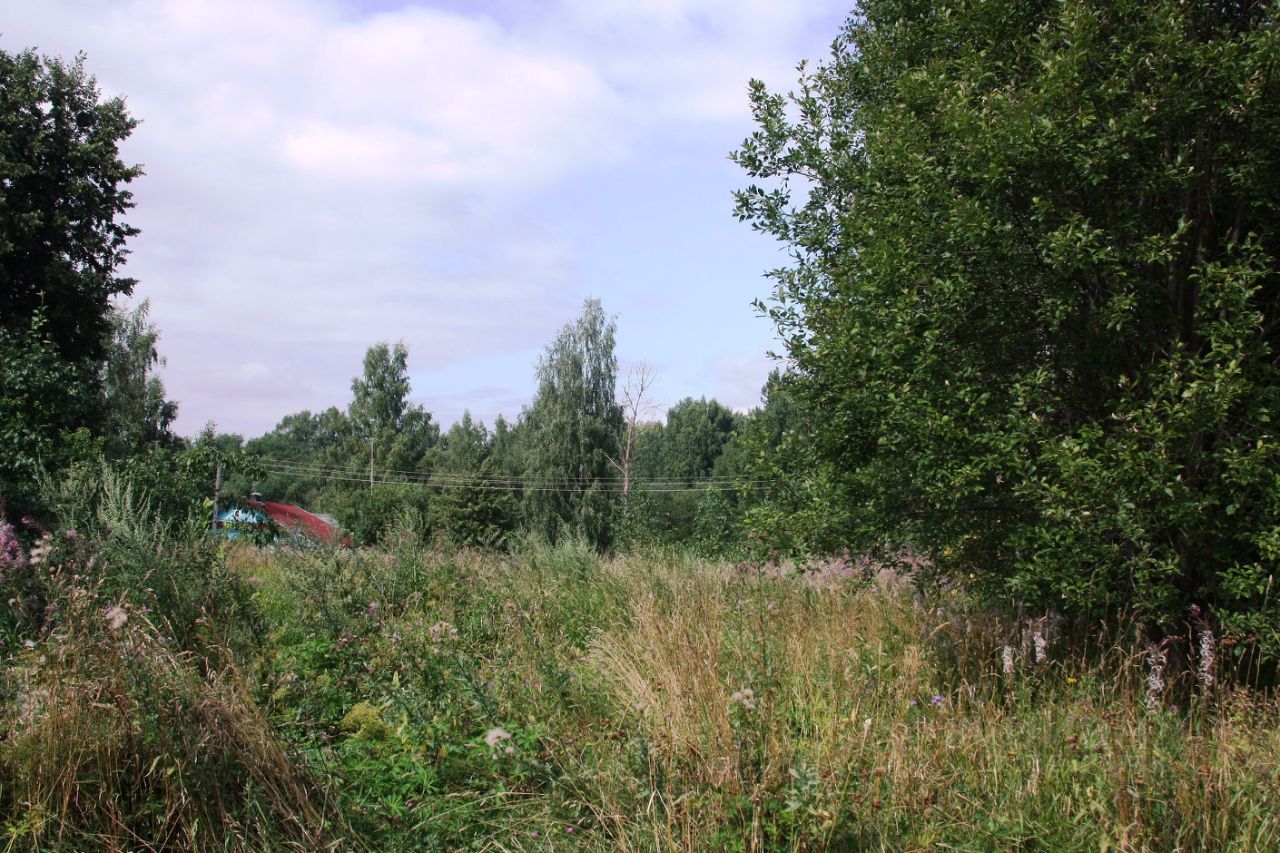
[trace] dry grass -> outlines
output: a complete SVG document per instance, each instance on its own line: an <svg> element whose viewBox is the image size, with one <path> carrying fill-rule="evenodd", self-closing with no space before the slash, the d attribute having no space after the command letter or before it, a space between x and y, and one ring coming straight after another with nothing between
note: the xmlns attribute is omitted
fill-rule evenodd
<svg viewBox="0 0 1280 853"><path fill-rule="evenodd" d="M10 816L4 849L147 851L193 850L329 849L342 824L315 783L288 755L251 699L228 655L217 661L174 650L172 641L142 613L121 602L106 605L88 588L66 588L56 629L8 670L9 692L19 698L0 718L0 776Z"/></svg>
<svg viewBox="0 0 1280 853"><path fill-rule="evenodd" d="M957 618L921 604L899 583L822 590L797 581L750 577L716 566L683 567L658 578L622 563L611 567L629 586L630 619L593 642L590 659L647 747L651 784L644 814L626 821L628 787L617 786L621 798L596 805L601 815L614 815L615 837L638 849L703 849L724 842L713 830L740 822L734 832L743 849L841 849L848 845L917 849L943 843L974 850L1043 845L1074 849L1206 849L1221 845L1261 851L1280 845L1280 825L1268 805L1280 796L1280 732L1275 701L1244 692L1197 697L1195 709L1147 711L1141 691L1141 655L1074 663L1069 675L1062 661L1035 666L1024 660L1014 678L1002 678L993 621ZM987 660L955 662L954 651L966 633ZM754 690L753 708L732 697L746 686Z"/></svg>
<svg viewBox="0 0 1280 853"><path fill-rule="evenodd" d="M676 557L600 559L579 547L501 555L477 553L235 553L236 570L252 578L279 651L274 679L258 696L325 773L371 849L738 851L1053 849L1057 850L1280 849L1280 706L1266 694L1241 690L1166 691L1148 706L1145 651L1129 634L1095 639L1088 654L1050 637L1048 661L1033 663L1031 635L968 606L961 591L925 597L889 571L868 582L838 573L817 579ZM10 772L39 770L21 796L29 838L56 839L60 826L98 827L105 847L159 849L259 848L319 849L341 826L319 792L280 747L226 660L212 666L165 652L142 619L110 632L99 609L82 614L92 631L58 642L77 658L60 659L52 641L26 659L28 711L12 714L0 754ZM381 710L389 730L384 739L360 741L334 727L356 701ZM491 755L484 735L494 725L512 733L513 754ZM83 779L143 779L145 797L122 783L94 788ZM1003 645L1014 647L1014 673L1003 673Z"/></svg>

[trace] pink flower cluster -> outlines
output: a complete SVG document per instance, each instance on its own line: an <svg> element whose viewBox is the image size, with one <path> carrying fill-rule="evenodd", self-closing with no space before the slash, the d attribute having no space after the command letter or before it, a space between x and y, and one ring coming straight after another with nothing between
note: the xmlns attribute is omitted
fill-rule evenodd
<svg viewBox="0 0 1280 853"><path fill-rule="evenodd" d="M20 568L26 565L27 557L12 525L0 519L0 581L4 580L6 569Z"/></svg>

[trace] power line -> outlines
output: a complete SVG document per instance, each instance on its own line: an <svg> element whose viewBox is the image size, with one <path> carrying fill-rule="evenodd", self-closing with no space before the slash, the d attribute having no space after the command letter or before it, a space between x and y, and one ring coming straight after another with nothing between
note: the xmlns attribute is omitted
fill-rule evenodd
<svg viewBox="0 0 1280 853"><path fill-rule="evenodd" d="M397 474L413 477L427 476L471 480L479 479L509 482L524 482L530 479L521 475L503 476L499 475L466 474L454 472L424 472L417 470L382 468L383 474ZM267 457L255 457L256 461L265 464L282 465L303 469L310 468L325 472L336 471L346 473L362 473L368 469L363 465L333 463L327 464L305 461L278 459ZM744 480L731 476L709 476L696 478L649 478L642 481L652 484L670 484L709 483L714 484L767 483L773 481L759 480ZM612 475L602 475L598 477L562 477L563 481L599 482L603 481L622 482L624 477Z"/></svg>
<svg viewBox="0 0 1280 853"><path fill-rule="evenodd" d="M593 481L589 478L561 478L561 484L555 485L526 478L473 476L458 474L429 474L387 471L371 479L360 471L342 467L325 467L312 463L297 463L259 458L258 463L272 473L314 477L340 482L410 485L426 488L450 489L467 488L490 491L571 492L582 491L585 485L598 484L614 491L621 491L619 478L602 478ZM758 487L767 488L773 484L769 481L757 480L730 483L724 478L708 478L690 486L687 481L641 481L632 485L631 492L648 493L685 493L715 491L739 491Z"/></svg>

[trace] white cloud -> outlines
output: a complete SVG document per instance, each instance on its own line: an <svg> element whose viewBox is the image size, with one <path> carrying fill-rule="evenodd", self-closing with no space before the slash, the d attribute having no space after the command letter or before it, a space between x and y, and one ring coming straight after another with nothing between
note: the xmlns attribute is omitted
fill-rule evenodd
<svg viewBox="0 0 1280 853"><path fill-rule="evenodd" d="M584 258L593 250L590 227L566 227L572 204L553 211L547 197L569 180L588 187L594 175L644 161L684 165L673 147L692 141L726 151L749 125L744 88L752 75L786 86L795 59L809 53L814 20L835 17L831 5L727 0L561 0L462 13L415 5L364 15L340 0L44 0L7 9L0 45L70 56L83 49L106 94L124 93L142 124L126 144L125 158L144 163L147 175L134 185L138 206L127 218L144 232L133 241L129 272L142 281L138 296L152 298L170 392L183 403L179 428L191 433L210 417L229 428L254 434L293 410L344 404L365 347L379 340L407 340L415 376L448 377L452 388L415 387L415 395L460 410L473 393L478 414L509 409L520 388L531 388L531 364L514 377L511 359L537 350L590 294L605 295L612 282L584 276ZM632 200L609 199L613 230L626 232ZM667 247L638 244L629 265L649 264ZM736 387L736 368L716 368L726 388ZM743 368L741 382L760 387L753 368ZM697 181L697 171L672 176L676 185ZM639 337L663 334L655 326L631 330ZM657 293L635 305L671 303ZM475 359L496 352L505 355L483 366ZM482 374L461 381L470 363Z"/></svg>
<svg viewBox="0 0 1280 853"><path fill-rule="evenodd" d="M715 397L722 403L738 411L745 412L762 405L761 392L765 382L771 372L779 367L779 362L766 354L751 352L714 359L711 366L711 372L716 381Z"/></svg>

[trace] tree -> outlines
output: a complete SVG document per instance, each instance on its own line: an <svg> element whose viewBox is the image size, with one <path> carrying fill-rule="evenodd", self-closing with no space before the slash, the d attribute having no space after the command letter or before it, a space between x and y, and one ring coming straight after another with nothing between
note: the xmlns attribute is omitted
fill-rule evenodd
<svg viewBox="0 0 1280 853"><path fill-rule="evenodd" d="M701 486L712 473L724 449L733 437L742 417L714 400L686 398L667 410L665 424L654 423L640 433L634 471L636 482L648 483L657 490L645 495L645 500L635 502L640 518L628 519L630 535L640 540L688 543L693 538L699 509L707 495L692 490Z"/></svg>
<svg viewBox="0 0 1280 853"><path fill-rule="evenodd" d="M336 406L317 414L306 411L285 415L272 431L249 441L244 448L248 454L267 463L264 476L249 482L239 478L230 481L233 485L229 494L241 496L255 489L275 500L290 502L303 506L315 506L318 497L328 483L326 473L340 466L348 466L349 445L353 443L351 420Z"/></svg>
<svg viewBox="0 0 1280 853"><path fill-rule="evenodd" d="M656 476L689 486L710 476L721 454L740 426L741 417L715 400L695 399L690 397L682 400L668 410L664 427L655 433Z"/></svg>
<svg viewBox="0 0 1280 853"><path fill-rule="evenodd" d="M89 433L79 425L93 403L82 370L60 358L41 314L37 314L25 330L0 325L0 498L8 511L16 516L41 510L37 487L41 472L57 468L83 454L77 451L77 446L84 447ZM78 440L70 441L68 435L79 432ZM96 446L84 448L89 453L96 451Z"/></svg>
<svg viewBox="0 0 1280 853"><path fill-rule="evenodd" d="M1097 617L1123 606L1156 626L1176 626L1192 604L1207 606L1221 622L1280 651L1280 630L1260 612L1280 557L1280 447L1272 419L1280 404L1276 346L1280 343L1280 73L1280 48L1274 4L1151 2L971 4L953 1L866 0L846 26L830 63L804 76L789 100L751 84L757 129L734 157L759 184L738 193L738 216L789 244L794 263L780 272L770 313L786 343L798 402L811 413L812 482L829 495L826 520L851 544L906 544L925 549L942 570L978 576L977 588L996 601L1021 602Z"/></svg>
<svg viewBox="0 0 1280 853"><path fill-rule="evenodd" d="M37 313L43 314L46 332L60 358L68 363L101 362L109 336L110 296L129 293L135 282L116 273L126 257L125 241L138 232L119 219L133 204L127 185L142 174L140 167L124 165L117 150L136 125L120 98L102 100L94 79L85 72L83 55L70 64L27 51L16 54L0 51L0 324L13 333L24 333Z"/></svg>
<svg viewBox="0 0 1280 853"><path fill-rule="evenodd" d="M620 460L613 462L622 477L622 492L624 497L630 492L632 471L637 447L637 441L645 421L649 420L659 409L649 398L649 394L658 377L650 364L640 361L629 368L622 389L621 407L624 419L624 429Z"/></svg>
<svg viewBox="0 0 1280 853"><path fill-rule="evenodd" d="M102 431L108 454L116 458L131 455L153 445L172 446L174 438L169 428L178 413L177 403L166 399L163 382L154 371L165 363L156 350L159 331L147 319L150 301L143 301L131 312L113 310L110 316L110 340L101 380L103 399Z"/></svg>
<svg viewBox="0 0 1280 853"><path fill-rule="evenodd" d="M618 457L623 423L622 411L615 398L617 365L614 353L615 323L606 316L599 300L587 299L578 320L565 326L547 349L537 365L538 392L525 417L528 433L526 452L526 513L532 527L554 542L564 530L583 537L602 550L611 545L618 492L612 483L612 458Z"/></svg>
<svg viewBox="0 0 1280 853"><path fill-rule="evenodd" d="M375 465L391 471L413 471L422 468L425 457L438 441L439 428L422 406L410 403L408 398L411 390L407 367L408 349L402 341L393 345L381 343L369 348L364 359L363 374L352 381L353 400L349 408L349 416L357 436L363 437L363 446L351 446L352 462ZM370 453L374 458L370 464Z"/></svg>
<svg viewBox="0 0 1280 853"><path fill-rule="evenodd" d="M6 499L9 512L40 510L35 484L41 471L51 471L97 448L88 431L101 435L101 424L95 421L99 370L109 340L110 296L129 292L134 282L115 273L125 256L125 240L138 232L118 219L133 203L125 186L142 172L137 166L127 166L118 158L118 145L136 126L120 99L101 100L94 80L85 74L82 56L71 65L27 51L17 54L0 51L0 500Z"/></svg>
<svg viewBox="0 0 1280 853"><path fill-rule="evenodd" d="M456 545L493 547L500 544L515 527L517 504L508 480L495 467L496 461L491 456L493 442L483 423L473 420L469 412L464 412L462 419L453 425L445 436L432 481L435 491L431 503L431 527L445 536Z"/></svg>
<svg viewBox="0 0 1280 853"><path fill-rule="evenodd" d="M375 436L398 431L403 425L405 415L410 407L408 400L411 386L407 370L408 349L401 341L393 346L385 342L369 347L364 358L363 375L352 381L353 399L349 409L349 414L356 428L367 435Z"/></svg>

